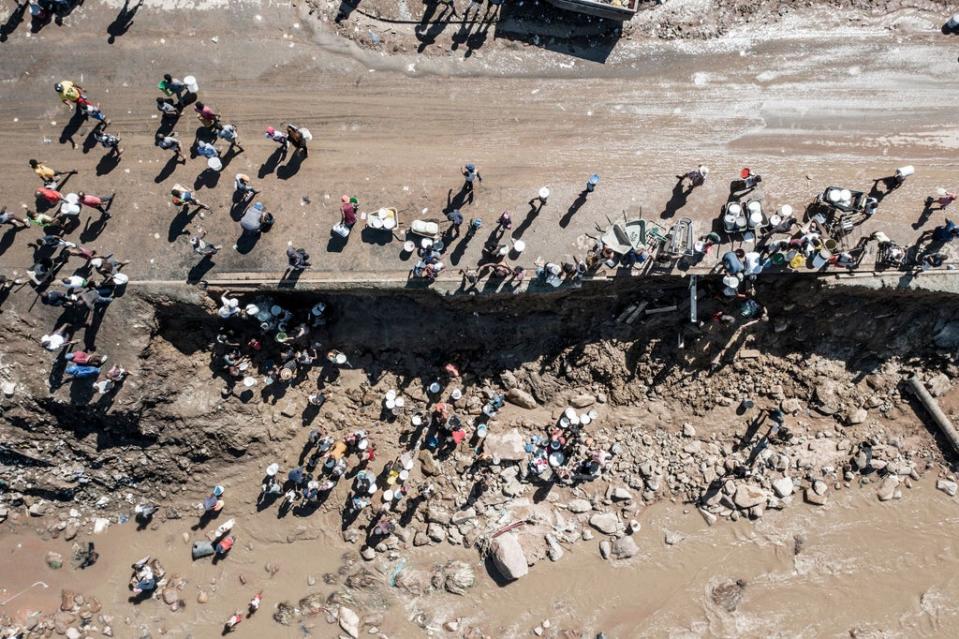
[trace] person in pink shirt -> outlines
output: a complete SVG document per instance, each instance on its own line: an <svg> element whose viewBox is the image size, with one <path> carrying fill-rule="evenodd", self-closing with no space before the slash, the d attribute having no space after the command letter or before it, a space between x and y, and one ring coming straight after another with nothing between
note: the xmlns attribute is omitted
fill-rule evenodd
<svg viewBox="0 0 959 639"><path fill-rule="evenodd" d="M63 198L62 193L54 189L44 187L36 189L36 195L38 199L42 199L51 205L57 205Z"/></svg>
<svg viewBox="0 0 959 639"><path fill-rule="evenodd" d="M108 196L99 196L91 194L87 194L83 192L78 193L79 202L81 205L96 209L105 216L109 217L108 209L109 209L115 196L115 193Z"/></svg>

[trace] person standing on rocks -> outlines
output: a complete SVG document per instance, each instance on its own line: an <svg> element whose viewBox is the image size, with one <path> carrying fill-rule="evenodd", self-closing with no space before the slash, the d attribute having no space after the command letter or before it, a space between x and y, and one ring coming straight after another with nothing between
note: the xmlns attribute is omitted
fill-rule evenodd
<svg viewBox="0 0 959 639"><path fill-rule="evenodd" d="M157 133L155 140L155 145L164 150L171 150L173 151L178 162L185 164L186 163L186 159L181 150L181 144L175 134L165 135L167 136Z"/></svg>

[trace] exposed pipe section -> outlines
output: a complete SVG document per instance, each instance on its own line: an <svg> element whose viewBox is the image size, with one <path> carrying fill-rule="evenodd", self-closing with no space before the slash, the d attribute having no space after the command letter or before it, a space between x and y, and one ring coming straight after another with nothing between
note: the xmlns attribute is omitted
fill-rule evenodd
<svg viewBox="0 0 959 639"><path fill-rule="evenodd" d="M937 401L931 396L920 379L916 375L912 375L906 380L912 391L933 419L933 420L950 442L955 452L959 455L959 434L949 419L939 406Z"/></svg>

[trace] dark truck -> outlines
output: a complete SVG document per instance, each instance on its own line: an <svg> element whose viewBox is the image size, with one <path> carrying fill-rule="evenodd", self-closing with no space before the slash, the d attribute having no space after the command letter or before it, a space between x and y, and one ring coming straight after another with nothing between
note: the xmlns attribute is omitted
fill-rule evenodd
<svg viewBox="0 0 959 639"><path fill-rule="evenodd" d="M598 17L620 21L626 21L632 18L637 11L639 0L546 0L551 4L559 8L573 12L589 14Z"/></svg>

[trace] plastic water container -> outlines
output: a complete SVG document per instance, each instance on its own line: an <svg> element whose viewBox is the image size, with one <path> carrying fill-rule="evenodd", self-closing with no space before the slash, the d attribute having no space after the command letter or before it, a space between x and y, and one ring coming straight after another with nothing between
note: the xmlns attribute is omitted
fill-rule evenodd
<svg viewBox="0 0 959 639"><path fill-rule="evenodd" d="M955 29L959 28L959 14L953 14L949 19L946 24L947 27L951 29Z"/></svg>
<svg viewBox="0 0 959 639"><path fill-rule="evenodd" d="M198 93L198 85L195 77L191 75L188 75L184 77L183 81L188 90L192 93Z"/></svg>
<svg viewBox="0 0 959 639"><path fill-rule="evenodd" d="M900 178L904 178L908 176L913 175L915 171L913 165L907 165L896 169L896 177Z"/></svg>

